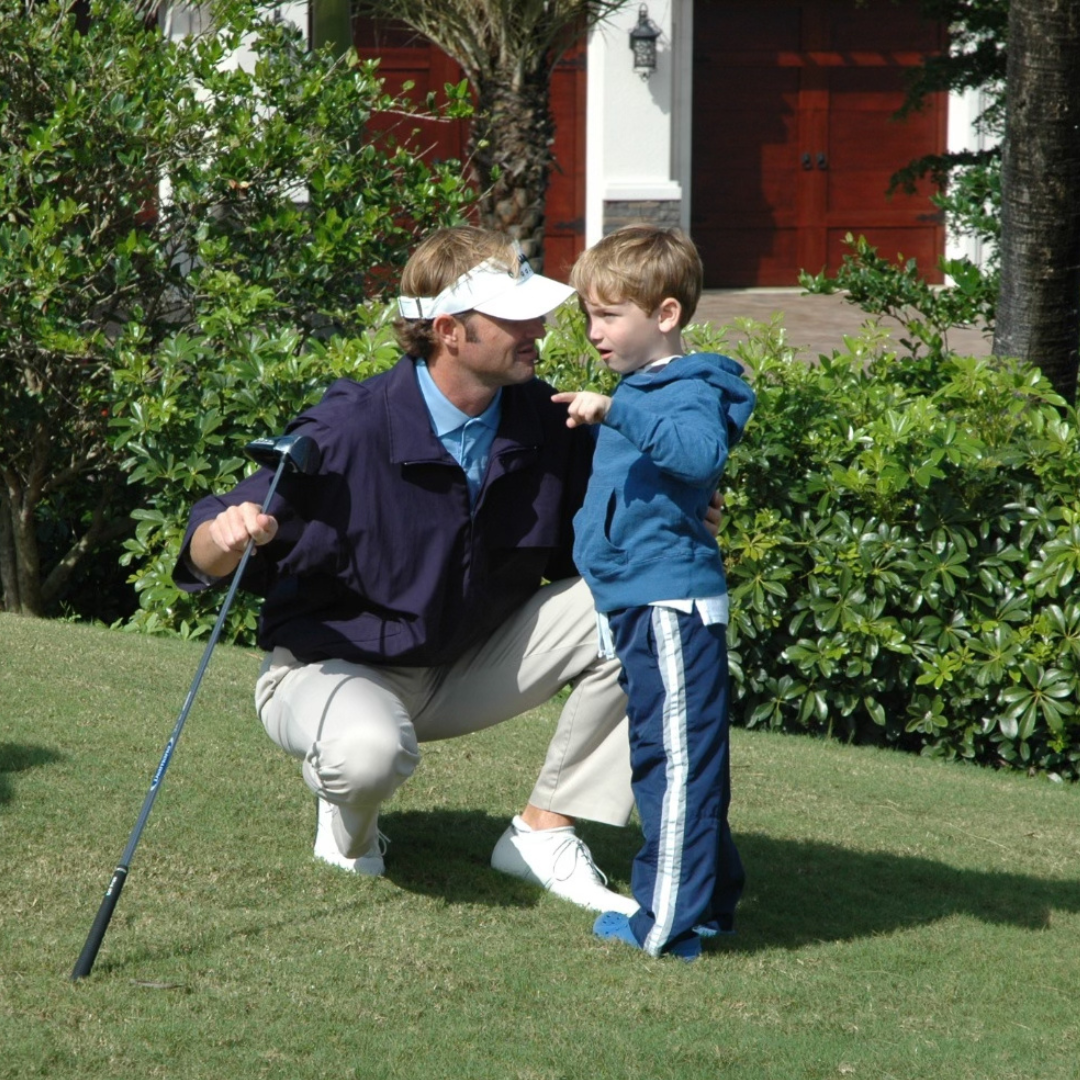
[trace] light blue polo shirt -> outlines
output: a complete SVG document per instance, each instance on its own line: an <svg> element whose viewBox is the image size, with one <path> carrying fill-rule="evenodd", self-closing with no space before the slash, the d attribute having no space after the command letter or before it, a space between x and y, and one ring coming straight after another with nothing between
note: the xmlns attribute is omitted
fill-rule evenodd
<svg viewBox="0 0 1080 1080"><path fill-rule="evenodd" d="M476 417L471 417L449 401L436 385L424 360L416 360L415 365L420 389L428 410L434 432L443 446L465 472L471 503L474 507L486 471L489 455L498 427L501 415L501 388L497 392L494 399L485 411Z"/></svg>

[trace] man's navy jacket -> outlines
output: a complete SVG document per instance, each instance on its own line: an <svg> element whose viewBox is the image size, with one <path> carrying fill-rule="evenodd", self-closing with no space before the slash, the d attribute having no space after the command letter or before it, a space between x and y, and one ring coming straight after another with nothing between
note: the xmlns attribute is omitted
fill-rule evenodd
<svg viewBox="0 0 1080 1080"><path fill-rule="evenodd" d="M432 666L453 662L470 646L486 638L547 580L574 575L572 518L584 499L594 442L586 428L567 429L565 407L551 403L552 388L539 380L503 389L500 422L480 494L471 508L465 474L435 437L410 358L405 357L389 371L360 382L342 379L331 385L321 402L291 422L287 431L312 437L321 450L321 466L315 475L284 474L269 509L281 525L275 539L252 554L242 585L265 596L257 639L264 650L283 645L304 661L337 658L363 663ZM174 580L188 592L203 587L188 565L188 547L194 529L229 505L263 501L273 473L265 466L224 496L208 496L194 506Z"/></svg>

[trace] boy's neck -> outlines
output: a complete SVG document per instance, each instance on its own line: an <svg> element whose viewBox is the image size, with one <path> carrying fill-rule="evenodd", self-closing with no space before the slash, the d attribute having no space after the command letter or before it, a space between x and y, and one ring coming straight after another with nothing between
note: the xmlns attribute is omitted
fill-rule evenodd
<svg viewBox="0 0 1080 1080"><path fill-rule="evenodd" d="M684 354L684 350L682 346L681 328L677 328L671 332L664 335L656 344L655 348L651 349L649 359L634 370L641 371L660 361L669 360Z"/></svg>

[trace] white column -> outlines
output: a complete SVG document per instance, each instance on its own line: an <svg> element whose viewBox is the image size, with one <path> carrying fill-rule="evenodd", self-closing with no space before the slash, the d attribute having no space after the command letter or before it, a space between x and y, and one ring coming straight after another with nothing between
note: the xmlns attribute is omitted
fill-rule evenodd
<svg viewBox="0 0 1080 1080"><path fill-rule="evenodd" d="M949 152L987 149L996 143L997 139L977 127L977 119L987 106L986 95L982 90L969 90L962 93L950 92L948 104L947 148ZM946 259L956 259L965 257L978 266L982 266L988 254L986 243L977 237L956 235L950 232L946 239Z"/></svg>
<svg viewBox="0 0 1080 1080"><path fill-rule="evenodd" d="M586 146L586 245L594 243L603 235L605 220L621 207L633 212L638 203L643 215L686 225L689 209L684 205L689 173L689 99L692 73L690 47L692 0L656 0L648 6L648 17L662 31L657 43L657 68L647 81L634 72L629 34L638 21L639 4L630 4L597 26L590 35L587 64L588 76ZM676 120L686 119L685 132L676 133Z"/></svg>
<svg viewBox="0 0 1080 1080"><path fill-rule="evenodd" d="M693 58L694 24L693 20L694 0L675 0L674 23L672 32L674 73L673 84L674 101L672 115L673 137L673 175L682 190L680 226L689 233L691 208L693 83L694 79Z"/></svg>

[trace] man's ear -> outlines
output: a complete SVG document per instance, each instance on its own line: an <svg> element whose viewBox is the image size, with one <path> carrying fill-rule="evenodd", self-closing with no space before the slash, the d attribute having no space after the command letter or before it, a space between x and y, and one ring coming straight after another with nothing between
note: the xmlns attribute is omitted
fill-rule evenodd
<svg viewBox="0 0 1080 1080"><path fill-rule="evenodd" d="M657 310L658 320L658 327L662 333L667 333L679 327L682 309L681 303L673 297L665 297L660 303Z"/></svg>
<svg viewBox="0 0 1080 1080"><path fill-rule="evenodd" d="M456 346L458 338L458 333L461 323L454 316L447 314L440 314L433 319L432 328L435 337L441 348L450 348Z"/></svg>

